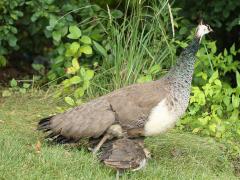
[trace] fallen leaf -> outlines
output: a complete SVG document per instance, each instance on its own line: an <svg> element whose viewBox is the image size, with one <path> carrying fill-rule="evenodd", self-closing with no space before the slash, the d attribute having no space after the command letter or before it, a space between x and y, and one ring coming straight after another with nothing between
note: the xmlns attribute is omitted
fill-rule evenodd
<svg viewBox="0 0 240 180"><path fill-rule="evenodd" d="M38 155L41 151L41 144L39 140L38 140L36 144L35 145L35 150L37 154L38 152Z"/></svg>

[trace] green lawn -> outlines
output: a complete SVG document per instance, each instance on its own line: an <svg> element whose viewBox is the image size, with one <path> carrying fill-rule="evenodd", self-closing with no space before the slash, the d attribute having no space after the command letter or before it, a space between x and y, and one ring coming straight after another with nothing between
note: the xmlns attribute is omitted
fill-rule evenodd
<svg viewBox="0 0 240 180"><path fill-rule="evenodd" d="M40 94L33 96L28 94L23 96L13 96L0 100L0 179L65 179L115 179L115 172L101 164L85 149L51 145L43 141L43 135L35 130L38 119L57 111L57 107L55 103L47 98L44 100ZM200 137L182 132L172 131L164 135L157 137L146 139L146 145L151 152L153 157L148 163L147 167L143 171L125 173L121 179L164 179L168 180L173 179L221 179L225 180L238 179L234 174L232 166L223 151L223 145L215 142L213 139ZM41 143L40 154L35 151L35 145L39 139Z"/></svg>

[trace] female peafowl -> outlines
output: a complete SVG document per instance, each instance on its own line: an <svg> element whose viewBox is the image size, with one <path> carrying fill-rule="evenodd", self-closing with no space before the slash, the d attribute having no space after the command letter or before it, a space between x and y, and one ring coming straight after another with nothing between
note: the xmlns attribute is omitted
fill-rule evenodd
<svg viewBox="0 0 240 180"><path fill-rule="evenodd" d="M61 143L65 143L76 142L84 137L93 138L101 138L99 142L93 150L94 153L97 152L104 142L113 138L133 138L143 136L151 136L160 134L165 132L174 126L179 118L183 115L188 105L189 100L191 83L194 70L195 55L199 48L202 37L213 30L207 25L201 24L197 26L195 36L189 46L183 50L179 57L175 66L171 68L169 72L160 79L155 81L141 84L135 84L122 88L84 104L74 108L66 112L40 120L38 125L38 129L50 133L45 137L51 139L56 142Z"/></svg>

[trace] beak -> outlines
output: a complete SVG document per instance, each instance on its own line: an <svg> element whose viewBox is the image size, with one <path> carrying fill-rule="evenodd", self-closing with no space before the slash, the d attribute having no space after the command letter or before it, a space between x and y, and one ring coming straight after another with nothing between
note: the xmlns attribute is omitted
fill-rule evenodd
<svg viewBox="0 0 240 180"><path fill-rule="evenodd" d="M209 28L209 32L214 32L212 28L210 26Z"/></svg>

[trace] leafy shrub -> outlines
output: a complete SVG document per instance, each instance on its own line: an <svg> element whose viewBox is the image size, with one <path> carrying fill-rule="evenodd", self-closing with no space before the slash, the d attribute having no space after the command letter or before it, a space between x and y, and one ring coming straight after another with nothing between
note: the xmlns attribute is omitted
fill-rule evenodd
<svg viewBox="0 0 240 180"><path fill-rule="evenodd" d="M66 59L70 59L71 60L71 64L66 68L66 74L68 78L64 80L61 84L63 88L59 91L58 90L57 96L64 94L73 94L73 95L76 100L80 100L82 96L83 96L85 91L89 86L90 82L89 82L92 78L94 74L94 71L89 69L89 68L82 66L80 66L79 61L80 57L82 57L84 53L86 57L87 56L91 56L93 54L92 45L92 40L89 36L83 35L82 34L80 29L76 26L70 26L69 29L69 34L66 36L73 41L72 42L68 42L63 44L66 50L61 54L58 55L58 58L64 60L62 61L66 61ZM74 106L75 102L72 98L68 96L69 97L65 97L65 101L70 105ZM78 101L78 105L80 102L82 101ZM59 66L60 68L63 66ZM61 60L60 62L57 63L61 63ZM52 71L54 70L53 68Z"/></svg>
<svg viewBox="0 0 240 180"><path fill-rule="evenodd" d="M0 3L0 67L6 65L6 57L4 57L5 54L5 56L12 50L16 50L20 47L17 44L17 39L18 41L17 35L19 31L18 30L16 26L18 20L23 16L23 11L19 10L24 4L24 0L15 0L11 1L5 0L1 0Z"/></svg>
<svg viewBox="0 0 240 180"><path fill-rule="evenodd" d="M35 56L39 55L45 58L45 62L39 61L33 61L32 67L42 75L42 79L47 71L47 76L44 82L49 81L61 84L56 96L74 94L74 98L80 98L89 85L89 81L93 76L94 72L92 70L102 58L104 52L101 43L106 33L104 24L109 15L106 11L101 9L99 6L91 4L86 0L63 1L49 0L24 1L18 0L10 2L5 0L0 3L3 11L1 13L0 20L7 24L0 26L0 67L6 65L8 54L20 47L22 52L26 52L29 55L33 54ZM114 19L119 17L119 11L112 11Z"/></svg>
<svg viewBox="0 0 240 180"><path fill-rule="evenodd" d="M121 21L110 21L107 29L108 35L106 41L103 41L105 49L107 53L104 57L101 65L96 72L96 77L94 77L89 92L91 96L105 94L114 90L133 83L150 81L159 77L167 71L165 69L170 67L175 62L175 49L172 41L171 24L168 7L166 1L161 1L155 0L150 2L148 7L143 4L143 2L134 6L129 12L127 8ZM176 15L175 9L172 9L174 15Z"/></svg>
<svg viewBox="0 0 240 180"><path fill-rule="evenodd" d="M191 130L192 132L224 139L229 139L236 140L240 138L240 120L239 122L240 87L239 62L233 60L240 51L235 49L234 43L228 52L225 48L224 53L217 53L216 42L210 42L206 44L206 48L201 48L197 54L198 60L196 64L194 83L191 94L190 104L187 114L180 123L181 123L180 127ZM234 72L236 83L233 82L225 75L230 72Z"/></svg>
<svg viewBox="0 0 240 180"><path fill-rule="evenodd" d="M78 24L84 34L92 36L93 39L101 41L102 36L104 29L101 23L103 23L105 17L107 17L107 12L103 11L99 6L90 4L87 0L60 1L52 0L44 0L28 1L18 0L8 1L4 0L0 2L0 23L0 65L5 64L6 56L14 50L21 48L21 53L25 52L31 54L46 56L53 54L55 47L61 46L61 43L65 41L69 26ZM6 55L4 60L3 55Z"/></svg>
<svg viewBox="0 0 240 180"><path fill-rule="evenodd" d="M175 1L175 6L182 8L181 15L190 20L197 20L201 18L208 22L212 26L217 28L221 28L222 27L228 31L232 30L232 28L238 25L239 25L239 18L240 18L238 13L237 10L240 6L240 2L238 1L232 1L230 2L222 0L217 1L213 1L201 0L194 2L190 2L186 0L182 0L184 1Z"/></svg>
<svg viewBox="0 0 240 180"><path fill-rule="evenodd" d="M194 1L183 0L181 1L174 1L173 6L174 7L180 8L177 19L179 19L177 29L178 27L180 37L183 39L189 34L191 27L195 26L196 23L202 20L210 25L215 31L210 36L214 37L217 41L217 50L222 51L225 47L229 48L233 43L238 44L239 38L239 33L240 17L238 11L240 7L240 1L223 1L225 0L213 1L204 0Z"/></svg>
<svg viewBox="0 0 240 180"><path fill-rule="evenodd" d="M1 93L2 97L8 97L12 95L12 93L19 93L24 94L30 89L31 85L30 83L24 82L19 82L14 79L13 78L10 82L10 86L9 89L3 90L2 95Z"/></svg>

